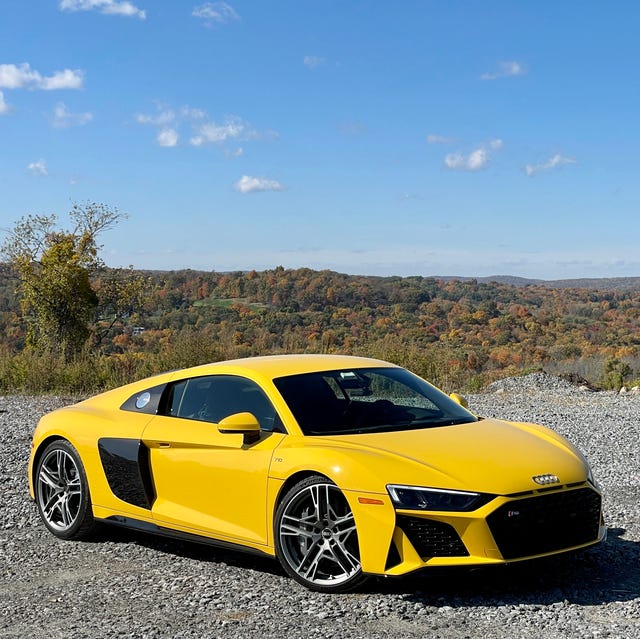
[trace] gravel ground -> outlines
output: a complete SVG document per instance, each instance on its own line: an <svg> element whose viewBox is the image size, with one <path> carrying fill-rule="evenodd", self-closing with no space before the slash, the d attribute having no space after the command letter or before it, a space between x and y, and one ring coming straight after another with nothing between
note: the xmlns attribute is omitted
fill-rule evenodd
<svg viewBox="0 0 640 639"><path fill-rule="evenodd" d="M322 595L311 593L286 578L275 561L108 528L95 542L61 542L46 531L29 499L25 476L31 434L40 415L69 401L57 398L0 397L0 486L4 507L0 527L0 637L22 638L193 637L242 637L246 639L269 637L428 637L432 639L529 639L581 638L640 639L640 394L618 395L612 392L589 392L542 373L495 383L483 394L469 397L471 409L478 414L544 423L566 436L585 453L605 491L605 515L609 531L608 541L598 547L573 555L492 569L436 571L398 579L376 579L356 594Z"/></svg>

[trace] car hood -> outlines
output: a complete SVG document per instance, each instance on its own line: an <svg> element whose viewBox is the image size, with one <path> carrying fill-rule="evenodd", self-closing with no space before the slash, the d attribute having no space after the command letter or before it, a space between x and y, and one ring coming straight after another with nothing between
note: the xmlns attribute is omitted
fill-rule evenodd
<svg viewBox="0 0 640 639"><path fill-rule="evenodd" d="M542 426L489 419L479 421L465 424L406 431L322 437L325 445L347 446L377 457L375 466L385 466L382 477L388 483L428 486L501 494L509 494L543 487L533 481L534 476L552 474L558 476L560 485L586 481L587 467L581 455L560 435Z"/></svg>

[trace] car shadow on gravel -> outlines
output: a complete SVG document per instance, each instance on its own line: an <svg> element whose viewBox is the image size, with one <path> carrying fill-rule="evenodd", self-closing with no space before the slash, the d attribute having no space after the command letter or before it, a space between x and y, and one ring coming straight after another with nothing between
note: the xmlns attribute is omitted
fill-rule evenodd
<svg viewBox="0 0 640 639"><path fill-rule="evenodd" d="M558 556L500 566L472 569L455 568L427 570L399 579L377 580L369 592L403 594L408 601L420 602L425 605L452 606L545 605L566 602L582 605L594 605L632 600L640 596L640 542L623 539L625 529L609 529L607 541L594 548Z"/></svg>
<svg viewBox="0 0 640 639"><path fill-rule="evenodd" d="M624 528L609 529L607 541L594 548L548 558L499 566L474 569L464 568L429 569L399 578L374 578L358 591L360 595L402 595L405 600L429 606L464 606L535 605L546 606L566 602L581 605L594 605L632 600L640 596L640 542L624 539ZM279 577L286 575L276 560L257 554L218 548L210 545L161 537L118 527L105 526L94 541L136 544L154 551L183 558L257 571Z"/></svg>
<svg viewBox="0 0 640 639"><path fill-rule="evenodd" d="M154 551L187 559L193 559L198 561L257 570L266 574L285 576L284 572L277 561L265 555L248 551L223 548L205 542L201 543L181 540L112 525L103 525L92 538L90 542L98 543L107 541L115 543L135 544Z"/></svg>

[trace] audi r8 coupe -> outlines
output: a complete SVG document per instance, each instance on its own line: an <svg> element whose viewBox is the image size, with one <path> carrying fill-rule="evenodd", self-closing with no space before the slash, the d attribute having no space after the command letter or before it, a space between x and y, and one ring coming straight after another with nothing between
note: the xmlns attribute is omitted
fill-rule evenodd
<svg viewBox="0 0 640 639"><path fill-rule="evenodd" d="M313 591L342 592L355 588L369 575L400 576L426 567L490 565L546 556L593 545L605 538L600 492L582 455L557 433L540 425L479 418L467 410L460 395L449 396L403 368L378 360L349 356L297 355L252 358L216 363L163 374L110 391L43 416L34 433L28 473L31 493L45 526L60 539L83 539L100 523L110 523L161 534L275 556L291 577Z"/></svg>

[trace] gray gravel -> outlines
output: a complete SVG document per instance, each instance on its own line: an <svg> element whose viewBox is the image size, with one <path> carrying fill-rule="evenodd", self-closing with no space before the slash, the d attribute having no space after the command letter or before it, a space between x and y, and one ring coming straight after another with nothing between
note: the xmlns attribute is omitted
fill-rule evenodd
<svg viewBox="0 0 640 639"><path fill-rule="evenodd" d="M574 555L492 569L437 571L395 580L375 580L359 593L327 596L308 592L283 575L276 562L108 528L96 542L61 542L46 531L29 499L25 478L31 433L40 415L70 400L51 398L0 397L0 488L4 507L0 524L0 637L22 638L193 637L287 637L402 637L510 639L595 638L625 639L640 638L640 394L584 391L556 378L539 374L497 382L484 394L469 397L471 409L478 414L544 423L566 436L586 454L605 492L605 514L610 533L606 544Z"/></svg>

